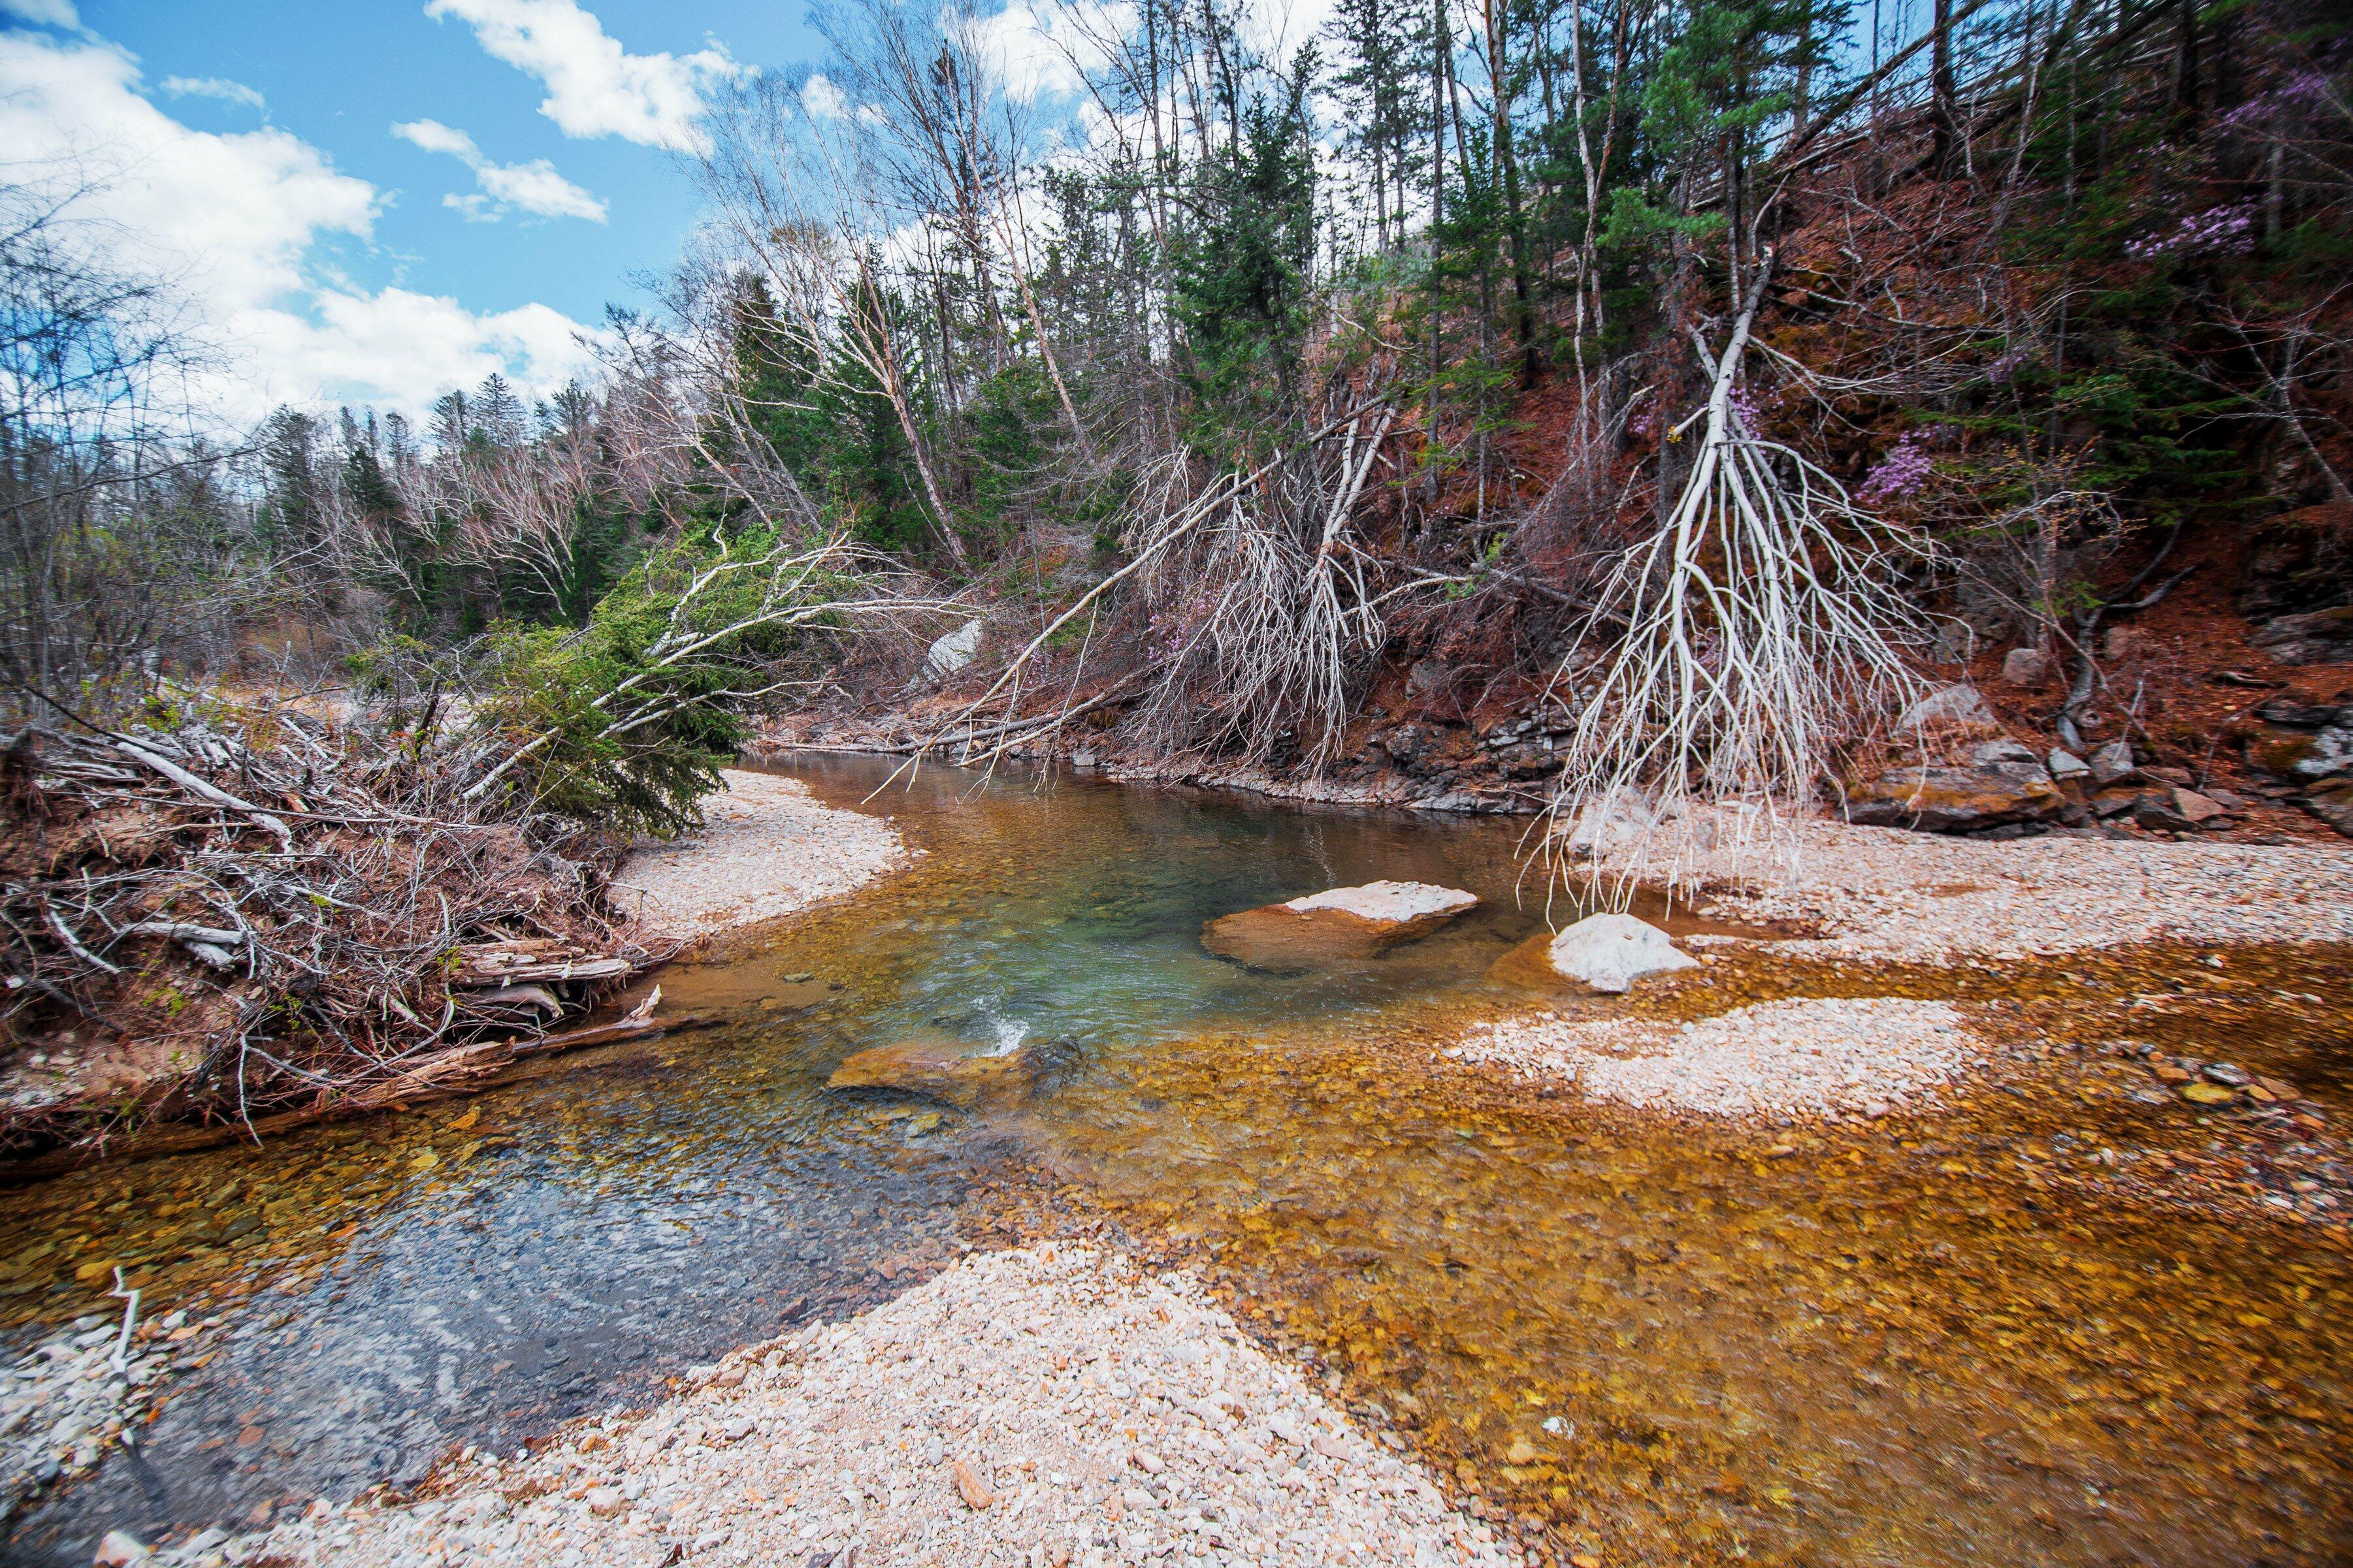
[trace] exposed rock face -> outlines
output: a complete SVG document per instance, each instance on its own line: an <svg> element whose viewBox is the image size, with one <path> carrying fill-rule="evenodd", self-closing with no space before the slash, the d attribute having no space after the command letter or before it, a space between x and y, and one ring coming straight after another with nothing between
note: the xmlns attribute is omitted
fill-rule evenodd
<svg viewBox="0 0 2353 1568"><path fill-rule="evenodd" d="M1356 887L1334 889L1208 921L1202 929L1201 944L1210 952L1256 969L1293 973L1322 963L1369 957L1391 944L1427 934L1479 904L1475 894L1430 884L1385 880Z"/></svg>
<svg viewBox="0 0 2353 1568"><path fill-rule="evenodd" d="M2047 769L2057 781L2085 776L2090 771L2087 763L2063 749L2054 747L2048 754L2045 760Z"/></svg>
<svg viewBox="0 0 2353 1568"><path fill-rule="evenodd" d="M2014 742L1996 740L1975 748L1967 765L1898 768L1888 771L1850 796L1846 810L1850 821L1869 826L1894 826L1929 832L1969 832L2055 818L2067 803L2048 769L2029 752Z"/></svg>
<svg viewBox="0 0 2353 1568"><path fill-rule="evenodd" d="M2280 663L2291 665L2353 664L2353 605L2307 614L2283 616L2271 621L2248 639L2253 646L2263 648Z"/></svg>
<svg viewBox="0 0 2353 1568"><path fill-rule="evenodd" d="M1628 914L1606 913L1590 916L1567 928L1553 939L1546 952L1554 971L1565 978L1580 981L1596 992L1616 994L1627 992L1634 980L1651 974L1697 967L1697 962L1676 948L1666 931Z"/></svg>
<svg viewBox="0 0 2353 1568"><path fill-rule="evenodd" d="M957 1041L905 1041L860 1051L843 1060L828 1080L827 1089L838 1091L873 1091L909 1094L968 1110L989 1104L1017 1100L1032 1092L1068 1055L1068 1048L1050 1042L1027 1042L1008 1050Z"/></svg>

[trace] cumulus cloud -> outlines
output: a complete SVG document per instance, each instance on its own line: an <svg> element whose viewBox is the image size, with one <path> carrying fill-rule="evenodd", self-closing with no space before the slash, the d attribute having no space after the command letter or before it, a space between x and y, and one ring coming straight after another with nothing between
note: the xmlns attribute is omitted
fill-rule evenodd
<svg viewBox="0 0 2353 1568"><path fill-rule="evenodd" d="M511 207L544 216L570 216L606 223L608 210L602 200L562 176L547 159L519 164L500 164L486 158L469 133L428 119L393 125L391 133L428 152L456 156L472 171L480 188L475 195L445 196L444 204L478 221L493 221Z"/></svg>
<svg viewBox="0 0 2353 1568"><path fill-rule="evenodd" d="M549 90L539 110L571 137L586 138L612 135L646 145L687 152L700 151L708 143L699 125L709 90L741 74L743 68L715 44L691 55L632 55L605 31L599 19L571 0L429 0L425 12L436 19L455 18L468 24L487 53L540 79Z"/></svg>
<svg viewBox="0 0 2353 1568"><path fill-rule="evenodd" d="M455 301L390 288L373 294L332 276L323 248L339 237L368 242L382 199L371 184L338 171L320 149L271 126L227 135L195 131L170 117L142 93L136 59L105 42L0 33L0 146L8 147L15 178L76 195L66 210L76 229L102 246L109 263L166 279L218 360L195 395L223 423L247 424L278 403L364 401L418 412L441 390L498 368L528 392L559 385L585 359L576 326L543 305L479 315Z"/></svg>
<svg viewBox="0 0 2353 1568"><path fill-rule="evenodd" d="M266 100L259 91L246 85L227 79L215 78L195 79L174 76L165 78L161 85L164 91L174 97L193 96L210 98L251 108L254 111L267 113Z"/></svg>
<svg viewBox="0 0 2353 1568"><path fill-rule="evenodd" d="M837 84L821 72L811 74L802 87L801 97L804 110L812 120L832 120L843 118L849 113L849 100Z"/></svg>
<svg viewBox="0 0 2353 1568"><path fill-rule="evenodd" d="M1024 102L1082 90L1082 73L1105 64L1108 46L1128 37L1140 24L1140 12L1125 0L1011 0L999 13L972 20L974 47L995 67L1009 95Z"/></svg>
<svg viewBox="0 0 2353 1568"><path fill-rule="evenodd" d="M79 25L76 6L69 0L0 0L0 17L31 25L69 29L78 28Z"/></svg>

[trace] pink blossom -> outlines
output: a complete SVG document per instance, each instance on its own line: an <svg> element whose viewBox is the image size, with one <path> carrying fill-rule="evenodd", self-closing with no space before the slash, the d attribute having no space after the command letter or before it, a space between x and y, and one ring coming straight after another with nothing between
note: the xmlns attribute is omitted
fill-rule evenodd
<svg viewBox="0 0 2353 1568"><path fill-rule="evenodd" d="M2174 230L2157 237L2127 242L2125 247L2126 254L2140 260L2201 250L2242 252L2252 248L2253 241L2252 230L2257 213L2256 203L2249 201L2215 207L2181 220Z"/></svg>
<svg viewBox="0 0 2353 1568"><path fill-rule="evenodd" d="M1907 430L1868 473L1856 491L1859 498L1875 505L1907 496L1920 489L1933 471L1933 461L1926 448L1922 432Z"/></svg>

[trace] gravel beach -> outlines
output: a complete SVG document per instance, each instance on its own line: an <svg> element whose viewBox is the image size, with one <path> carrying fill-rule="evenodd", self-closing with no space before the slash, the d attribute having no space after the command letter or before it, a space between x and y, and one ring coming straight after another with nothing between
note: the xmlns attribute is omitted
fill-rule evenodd
<svg viewBox="0 0 2353 1568"><path fill-rule="evenodd" d="M617 900L665 935L690 940L782 917L853 890L906 861L908 851L886 818L821 805L797 779L731 769L724 773L725 791L706 802L704 826L670 843L643 845L627 862L615 882Z"/></svg>
<svg viewBox="0 0 2353 1568"><path fill-rule="evenodd" d="M1549 1015L1473 1026L1446 1055L1456 1059L1503 1066L1529 1078L1574 1080L1590 1094L1634 1106L1722 1116L1861 1113L1873 1116L1915 1103L1965 1069L1988 1050L1955 1007L1941 1002L1873 998L1789 1001L1745 1006L1717 1016L1683 1024L1639 1019L1571 1023Z"/></svg>
<svg viewBox="0 0 2353 1568"><path fill-rule="evenodd" d="M971 1258L868 1314L735 1352L653 1412L579 1421L527 1459L460 1458L414 1504L314 1510L263 1538L200 1545L164 1561L258 1561L353 1568L418 1564L849 1564L946 1568L1133 1564L1516 1564L1521 1558L1485 1526L1453 1510L1420 1468L1349 1418L1247 1337L1188 1275L1152 1275L1082 1247L1047 1246Z"/></svg>
<svg viewBox="0 0 2353 1568"><path fill-rule="evenodd" d="M2006 842L1976 841L1816 820L1741 838L1727 817L1717 824L1717 847L1682 858L1679 877L1704 889L1699 912L1733 922L1795 921L1811 929L1807 938L1772 944L1781 953L1936 963L1974 957L2010 959L2164 941L2233 943L2284 942L2353 942L2353 847L2310 842L2272 847L2199 842L2162 843L2048 836Z"/></svg>

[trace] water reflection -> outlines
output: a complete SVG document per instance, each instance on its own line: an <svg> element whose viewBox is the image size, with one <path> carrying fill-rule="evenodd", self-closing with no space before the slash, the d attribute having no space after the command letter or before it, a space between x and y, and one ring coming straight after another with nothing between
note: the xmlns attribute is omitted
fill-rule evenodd
<svg viewBox="0 0 2353 1568"><path fill-rule="evenodd" d="M2058 1189L2018 1173L2021 1149L2179 1136L2119 1100L2094 1110L2031 1072L1912 1139L1711 1129L1518 1099L1470 1074L1433 1073L1429 1042L1473 1012L1527 998L1489 971L1543 922L1516 901L1518 825L1292 810L1216 797L1067 784L1047 791L929 768L871 805L903 817L931 852L891 883L729 958L664 976L673 1004L724 1016L726 1026L571 1063L471 1103L234 1152L107 1169L0 1199L14 1249L0 1271L0 1310L54 1321L94 1304L76 1268L113 1258L150 1286L157 1310L250 1289L215 1362L184 1382L137 1462L117 1461L16 1531L9 1561L84 1563L99 1528L240 1516L268 1501L413 1477L450 1442L513 1443L577 1411L649 1397L664 1373L801 1315L841 1312L938 1267L975 1233L978 1184L1033 1167L1070 1177L1141 1229L1187 1239L1273 1338L1312 1346L1485 1494L1612 1561L2326 1563L2350 1554L2343 1258L2288 1227L2217 1225ZM1199 950L1202 920L1318 889L1387 877L1464 886L1486 902L1436 935L1375 958L1288 977L1246 972ZM989 1114L830 1097L819 1086L843 1057L880 1043L944 1037L988 1047L1058 1041L1079 1064L1026 1105ZM797 769L836 800L862 798L886 769L839 759ZM1788 974L1715 971L1714 1006L1791 985ZM2281 1071L2327 1042L2250 1017ZM2028 989L2012 978L1910 975L1910 994ZM2280 987L2330 993L2308 970L2335 957L2280 956ZM1871 991L1895 977L1821 974L1801 984Z"/></svg>

